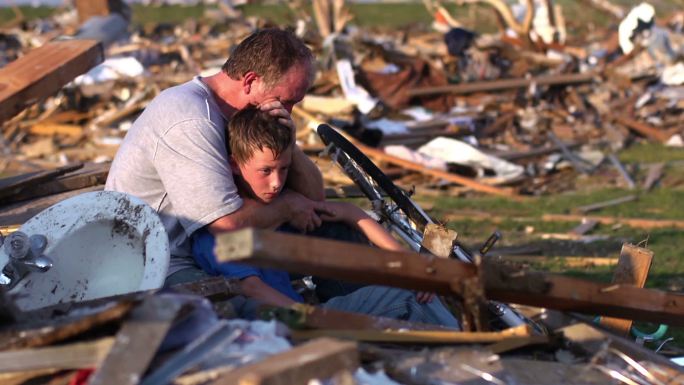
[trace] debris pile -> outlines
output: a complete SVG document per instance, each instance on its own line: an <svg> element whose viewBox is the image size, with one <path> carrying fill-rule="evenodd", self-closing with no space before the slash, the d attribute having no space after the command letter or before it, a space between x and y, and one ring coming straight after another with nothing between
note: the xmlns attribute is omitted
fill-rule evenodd
<svg viewBox="0 0 684 385"><path fill-rule="evenodd" d="M303 383L376 384L493 383L546 384L569 383L684 384L681 368L665 357L626 338L634 320L684 326L684 300L680 294L644 288L653 255L648 249L624 244L611 284L531 271L506 263L505 258L483 258L472 265L433 255L419 260L414 253L388 251L250 229L218 236L219 259L287 269L292 272L437 292L461 317L463 331L299 305L289 308L261 307L261 321L237 320L233 300L242 293L239 281L220 278L81 302L59 303L36 310L19 310L10 289L0 285L0 377L2 384L42 383L99 384L296 384ZM560 5L550 1L521 1L514 6L499 0L459 0L458 4L490 8L501 24L498 33L482 34L469 30L439 1L423 1L434 20L433 29L416 28L406 31L358 28L345 1L313 0L313 17L304 11L304 2L288 2L298 34L314 49L319 67L313 88L293 111L299 145L320 164L331 198L358 194L348 177L327 164L326 150L315 130L321 122L336 127L401 187L440 195L484 193L513 199L572 190L579 176L602 172L608 184L650 190L664 172L660 163L641 182L616 158L617 151L639 140L681 147L684 102L683 13L661 20L648 2L627 10L602 0L584 2L612 16L618 27L594 32L584 40L571 35ZM0 180L0 235L11 234L36 213L71 196L102 189L112 157L135 118L160 91L200 75L218 72L232 46L256 29L272 23L243 16L225 0L205 14L214 24L189 20L179 25L130 26L131 10L118 1L76 2L76 8L64 10L49 19L23 22L20 12L0 33L0 152L0 174L22 174ZM498 308L493 300L509 303L530 322L505 328L493 324ZM636 199L628 196L577 209L582 213ZM581 236L598 221L586 221L573 236Z"/></svg>

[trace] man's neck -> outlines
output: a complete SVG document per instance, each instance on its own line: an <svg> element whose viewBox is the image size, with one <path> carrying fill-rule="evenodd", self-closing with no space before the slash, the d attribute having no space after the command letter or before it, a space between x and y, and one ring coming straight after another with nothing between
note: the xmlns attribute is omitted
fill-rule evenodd
<svg viewBox="0 0 684 385"><path fill-rule="evenodd" d="M207 85L212 92L213 96L223 115L229 119L239 110L245 107L246 103L242 99L241 86L241 82L230 78L230 77L222 71L209 77L201 78L201 81Z"/></svg>

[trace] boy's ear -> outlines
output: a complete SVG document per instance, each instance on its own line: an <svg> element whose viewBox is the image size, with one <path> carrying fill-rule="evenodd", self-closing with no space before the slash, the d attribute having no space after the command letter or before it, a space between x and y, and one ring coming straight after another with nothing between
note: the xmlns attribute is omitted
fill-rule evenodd
<svg viewBox="0 0 684 385"><path fill-rule="evenodd" d="M234 174L239 175L241 174L240 171L239 167L237 163L232 155L230 155L229 158L229 166L230 166L233 173Z"/></svg>

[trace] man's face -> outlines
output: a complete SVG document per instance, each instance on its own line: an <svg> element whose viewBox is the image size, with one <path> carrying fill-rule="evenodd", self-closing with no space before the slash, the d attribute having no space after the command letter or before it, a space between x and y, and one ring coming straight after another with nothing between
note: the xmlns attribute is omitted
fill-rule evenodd
<svg viewBox="0 0 684 385"><path fill-rule="evenodd" d="M255 86L252 103L256 105L266 102L276 100L280 101L284 108L290 113L295 105L303 99L310 85L310 77L312 69L310 64L296 64L285 73L281 80L273 85L269 86L263 83L260 77Z"/></svg>
<svg viewBox="0 0 684 385"><path fill-rule="evenodd" d="M265 148L254 152L252 157L243 164L238 164L231 162L234 173L238 174L244 183L241 187L247 190L246 192L253 198L263 203L267 204L271 202L277 197L284 187L287 177L292 158L292 147L290 147L276 158L272 150Z"/></svg>

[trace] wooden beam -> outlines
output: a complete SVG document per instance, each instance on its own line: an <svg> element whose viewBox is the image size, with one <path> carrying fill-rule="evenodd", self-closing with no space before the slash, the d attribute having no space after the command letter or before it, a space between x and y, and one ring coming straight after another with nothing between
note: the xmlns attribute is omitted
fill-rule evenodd
<svg viewBox="0 0 684 385"><path fill-rule="evenodd" d="M286 352L274 355L256 363L244 366L224 374L210 385L278 385L305 384L314 379L326 379L342 371L348 371L355 370L359 364L359 358L356 343L325 338L321 338L296 347Z"/></svg>
<svg viewBox="0 0 684 385"><path fill-rule="evenodd" d="M414 88L408 91L409 96L414 97L449 93L454 94L465 94L479 92L485 92L500 91L528 87L534 84L538 86L553 85L570 85L594 82L599 76L597 73L591 72L586 73L549 75L530 78L506 79L490 81L474 82L443 86Z"/></svg>
<svg viewBox="0 0 684 385"><path fill-rule="evenodd" d="M131 312L131 317L123 325L117 334L115 343L110 352L101 365L92 376L88 383L90 385L134 385L138 384L175 318L181 306L178 301L158 296L150 296Z"/></svg>
<svg viewBox="0 0 684 385"><path fill-rule="evenodd" d="M66 41L54 41L32 50L24 56L10 63L0 70L0 124L40 99L53 94L71 80L103 61L104 57L103 47L98 41L90 40L70 40Z"/></svg>
<svg viewBox="0 0 684 385"><path fill-rule="evenodd" d="M623 125L631 130L636 132L650 139L661 143L665 143L670 139L671 135L664 131L660 130L657 128L641 122L620 115L608 113L607 116L608 118L617 122Z"/></svg>
<svg viewBox="0 0 684 385"><path fill-rule="evenodd" d="M412 252L394 252L361 245L297 235L278 233L264 230L244 229L239 231L218 235L215 253L219 262L237 261L294 272L357 282L386 285L453 295L464 280L475 277L478 273L474 265L443 258L424 259ZM492 263L483 263L480 273L487 298L501 301L575 312L612 316L684 326L684 295L655 290L643 289L630 286L606 284L546 273L525 271Z"/></svg>
<svg viewBox="0 0 684 385"><path fill-rule="evenodd" d="M454 330L442 326L394 319L323 308L302 304L296 304L289 308L282 308L266 306L262 307L263 310L267 311L277 319L294 329L332 329L363 330L385 330L389 329L400 330L428 330L432 331L439 330Z"/></svg>
<svg viewBox="0 0 684 385"><path fill-rule="evenodd" d="M118 321L127 314L134 304L129 301L123 301L106 307L101 305L98 310L88 313L86 309L80 308L81 313L86 315L75 317L66 317L36 321L36 319L40 319L40 310L18 314L23 318L19 318L16 327L3 331L0 335L0 350L15 349L44 346L68 339L95 328ZM52 314L63 314L63 312L53 311Z"/></svg>
<svg viewBox="0 0 684 385"><path fill-rule="evenodd" d="M108 16L112 11L110 4L114 1L108 0L75 0L75 4L77 11L78 17L81 24L89 19L94 16Z"/></svg>
<svg viewBox="0 0 684 385"><path fill-rule="evenodd" d="M442 258L425 258L415 252L393 252L363 245L326 239L251 229L245 229L233 232L217 235L215 252L218 262L225 262L243 260L251 264L271 267L297 273L316 275L354 282L386 285L433 292L448 295L452 295L451 280L476 276L476 266Z"/></svg>
<svg viewBox="0 0 684 385"><path fill-rule="evenodd" d="M531 336L531 331L528 325L522 325L521 326L496 332L475 332L424 330L360 330L338 329L304 330L292 330L292 337L297 340L308 339L322 337L329 337L359 341L370 342L399 343L434 344L484 343L494 343L503 341L509 339L518 339Z"/></svg>
<svg viewBox="0 0 684 385"><path fill-rule="evenodd" d="M573 214L543 214L541 218L537 217L501 216L489 212L469 210L453 212L447 214L440 218L443 221L455 221L459 220L482 221L489 221L495 223L501 223L505 221L525 222L534 221L553 222L570 222L595 221L604 225L610 225L620 223L631 227L647 229L662 228L675 228L684 229L684 220L668 220L641 218L629 218L606 216L589 216Z"/></svg>
<svg viewBox="0 0 684 385"><path fill-rule="evenodd" d="M65 166L50 170L41 171L19 175L2 179L0 179L0 199L8 198L19 193L24 189L32 186L36 186L48 180L50 180L65 174L79 169L83 167L83 163L79 163L75 164L70 164Z"/></svg>
<svg viewBox="0 0 684 385"><path fill-rule="evenodd" d="M485 294L488 298L500 301L594 315L602 315L668 324L675 326L684 326L684 295L664 291L640 288L628 285L606 284L546 273L503 269L499 266L485 264L484 278Z"/></svg>
<svg viewBox="0 0 684 385"><path fill-rule="evenodd" d="M0 352L0 372L11 372L35 370L50 369L73 369L90 368L98 366L104 357L106 356L114 342L114 338L105 338L95 341L74 343L60 346L30 349Z"/></svg>
<svg viewBox="0 0 684 385"><path fill-rule="evenodd" d="M654 254L652 251L629 244L624 244L621 251L616 269L615 269L612 282L618 284L622 284L633 285L640 288L644 287L652 262ZM628 336L632 324L632 320L607 317L603 317L600 322L602 325L610 328L625 336Z"/></svg>

